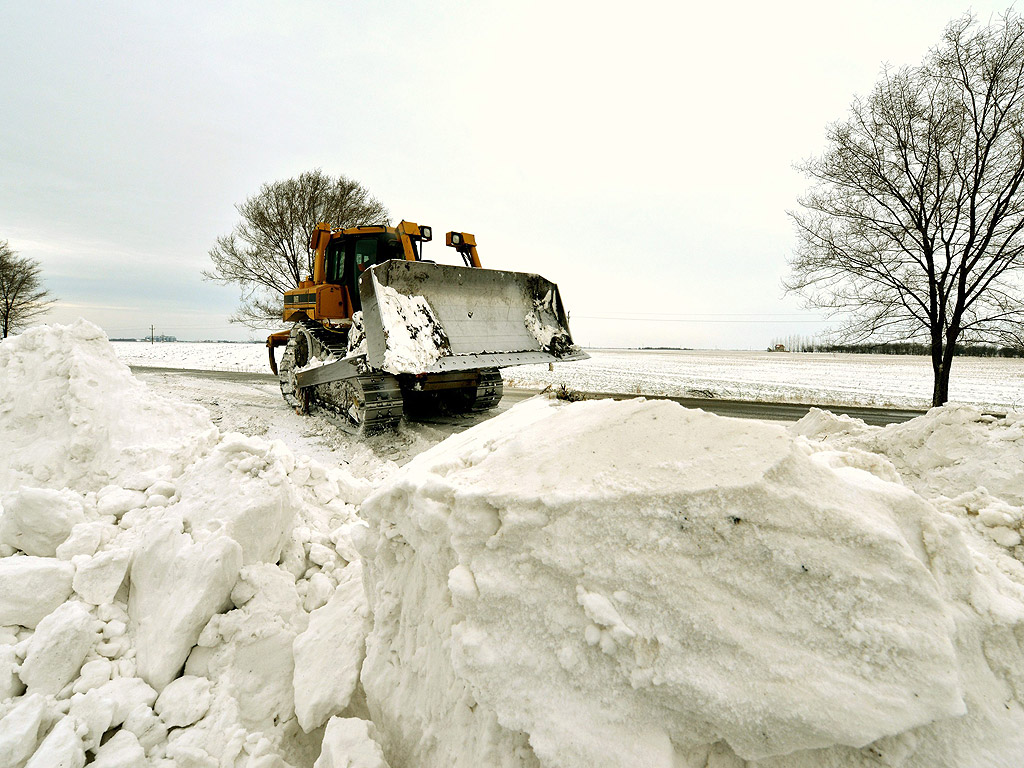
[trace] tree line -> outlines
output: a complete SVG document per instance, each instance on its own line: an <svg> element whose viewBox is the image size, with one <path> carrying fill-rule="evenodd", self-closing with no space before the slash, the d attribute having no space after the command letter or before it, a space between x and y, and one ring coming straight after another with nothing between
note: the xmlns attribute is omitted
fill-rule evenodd
<svg viewBox="0 0 1024 768"><path fill-rule="evenodd" d="M930 344L919 342L872 342L848 343L824 341L816 338L791 335L774 339L768 348L770 352L780 346L788 352L905 355L929 356L931 352ZM1024 358L1024 346L1012 345L976 344L958 343L955 347L954 354L959 357Z"/></svg>

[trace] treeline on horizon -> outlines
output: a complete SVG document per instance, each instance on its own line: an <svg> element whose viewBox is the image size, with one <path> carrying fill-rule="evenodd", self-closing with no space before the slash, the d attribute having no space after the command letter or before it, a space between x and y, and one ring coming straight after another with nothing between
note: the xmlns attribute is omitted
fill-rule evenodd
<svg viewBox="0 0 1024 768"><path fill-rule="evenodd" d="M829 343L814 339L796 336L792 336L774 340L768 351L775 351L780 345L788 352L809 352L832 353L910 355L930 356L931 352L929 344L918 342L892 342L847 344ZM1024 358L1024 347L983 344L959 344L955 344L955 355L969 357L987 357Z"/></svg>

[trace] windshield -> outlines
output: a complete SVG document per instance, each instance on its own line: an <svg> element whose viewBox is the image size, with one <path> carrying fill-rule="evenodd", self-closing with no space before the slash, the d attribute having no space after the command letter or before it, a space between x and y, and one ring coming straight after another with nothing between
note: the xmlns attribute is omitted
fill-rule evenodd
<svg viewBox="0 0 1024 768"><path fill-rule="evenodd" d="M346 238L334 241L328 247L326 252L325 277L327 283L344 284L358 281L358 276L371 266L392 259L403 259L404 255L401 245L397 237L390 232Z"/></svg>

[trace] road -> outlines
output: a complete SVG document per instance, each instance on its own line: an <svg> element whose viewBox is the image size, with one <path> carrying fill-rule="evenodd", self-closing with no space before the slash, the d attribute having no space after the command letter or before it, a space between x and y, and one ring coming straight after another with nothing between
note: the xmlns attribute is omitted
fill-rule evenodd
<svg viewBox="0 0 1024 768"><path fill-rule="evenodd" d="M925 411L854 406L797 404L650 395L648 399L668 399L690 408L696 408L723 416L778 421L798 421L813 407L819 407L837 414L842 414L861 419L871 425L882 425L907 421L924 413ZM277 377L268 373L248 373L171 368L132 366L133 373L146 374L177 375L242 383L276 384ZM538 394L538 390L506 388L501 402L498 407L499 412L506 410L515 404ZM431 419L427 422L433 424L467 427L489 416L483 415L478 418L462 416ZM630 399L638 396L634 394L587 392L581 394L587 399Z"/></svg>

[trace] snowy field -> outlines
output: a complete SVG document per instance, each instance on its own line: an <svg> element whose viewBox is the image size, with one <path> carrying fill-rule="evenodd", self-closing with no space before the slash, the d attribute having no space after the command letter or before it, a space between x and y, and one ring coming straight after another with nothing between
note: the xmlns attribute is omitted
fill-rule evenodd
<svg viewBox="0 0 1024 768"><path fill-rule="evenodd" d="M267 347L262 343L227 343L181 342L152 344L145 342L111 342L112 346L119 358L130 366L165 367L204 370L265 373L270 373Z"/></svg>
<svg viewBox="0 0 1024 768"><path fill-rule="evenodd" d="M923 357L876 355L768 353L764 352L588 350L591 360L557 364L552 372L545 366L521 366L503 370L506 385L539 389L550 384L564 384L581 391L680 396L708 396L731 399L835 405L856 405L924 409L930 405L932 381L930 361ZM266 348L260 344L192 343L154 344L117 341L113 345L120 359L130 365L249 372L269 372ZM951 384L951 401L1000 410L1024 407L1024 359L957 358Z"/></svg>
<svg viewBox="0 0 1024 768"><path fill-rule="evenodd" d="M97 327L82 323L34 329L0 343L0 735L0 764L12 768L618 768L1020 768L1024 753L1024 413L995 418L967 405L947 406L902 424L879 427L816 410L790 426L726 418L653 400L562 402L539 395L447 439L432 426L402 424L398 433L358 442L316 417L304 419L283 406L272 382L204 382L156 372L134 377Z"/></svg>

